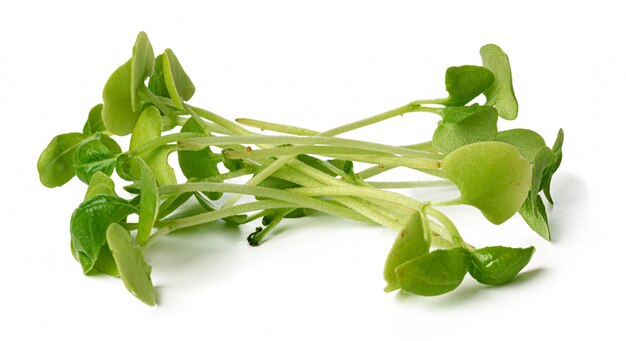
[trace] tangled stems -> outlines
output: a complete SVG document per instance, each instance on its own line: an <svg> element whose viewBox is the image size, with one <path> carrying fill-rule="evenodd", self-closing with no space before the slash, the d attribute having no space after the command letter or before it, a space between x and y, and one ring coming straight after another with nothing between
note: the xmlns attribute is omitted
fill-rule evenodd
<svg viewBox="0 0 626 341"><path fill-rule="evenodd" d="M156 57L146 34L141 31L133 48L132 57L115 71L104 86L102 103L93 107L81 133L73 132L55 136L41 155L37 164L40 180L47 187L62 186L75 176L88 185L84 200L73 213L70 224L72 252L85 274L99 272L121 277L128 290L147 305L157 304L150 275L151 269L143 255L158 239L178 230L222 219L231 224L241 225L260 219L265 228L258 226L248 238L250 245L258 245L285 219L296 218L318 212L395 229L398 235L389 253L384 271L387 292L398 289L418 295L439 295L454 289L468 272L480 283L498 285L511 280L530 260L535 248L516 249L499 246L477 249L464 241L455 224L436 206L467 205L475 207L493 224L501 224L517 212L542 238L551 239L546 211L540 191L551 204L550 183L562 160L563 131L559 131L553 147L549 149L541 135L527 129L497 130L498 118L513 120L517 115L517 102L513 91L508 56L495 44L481 47L482 66L466 65L447 68L445 78L446 98L414 101L403 106L321 132L303 127L243 118L231 121L210 111L188 104L195 91L195 86L172 50L168 49ZM441 119L429 141L405 146L394 146L337 137L342 134L411 112L429 112ZM457 186L459 198L439 202L421 201L384 189L440 187ZM412 169L441 179L425 181L368 181L372 177L398 167ZM111 176L115 170L122 179L131 182L123 188L133 197L129 200L118 196ZM193 216L177 210L192 197L205 212ZM124 151L111 136L132 134L128 150ZM169 164L177 157L179 169L188 181L180 185L175 170ZM243 125L288 135L269 136L249 131ZM252 202L237 204L243 195L255 198ZM487 99L484 104L470 103L482 94ZM137 223L127 223L127 216L139 214ZM243 185L225 181L248 178ZM230 194L219 207L216 201L225 194ZM371 164L369 168L357 170L362 163ZM178 126L181 130L165 134Z"/></svg>

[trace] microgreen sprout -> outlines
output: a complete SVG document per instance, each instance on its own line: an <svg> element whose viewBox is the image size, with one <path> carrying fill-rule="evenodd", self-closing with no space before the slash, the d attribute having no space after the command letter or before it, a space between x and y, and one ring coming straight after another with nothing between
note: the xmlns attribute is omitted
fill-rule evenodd
<svg viewBox="0 0 626 341"><path fill-rule="evenodd" d="M154 243L177 230L221 220L244 229L258 220L247 239L251 246L261 246L283 220L318 214L328 214L366 224L376 224L399 231L382 270L387 292L398 290L417 295L441 295L457 288L468 273L480 283L497 286L511 281L529 263L535 249L498 246L476 248L464 240L454 222L436 207L465 204L478 209L491 224L502 224L518 212L533 230L548 241L551 236L543 197L552 205L551 181L562 160L563 130L559 131L552 149L541 136L530 129L498 130L498 119L514 120L519 108L514 94L508 56L496 44L481 47L482 65L451 66L444 74L446 96L436 99L419 99L389 111L322 131L243 117L234 121L188 103L197 89L171 48L156 56L145 32L139 33L130 58L111 74L102 93L103 102L91 108L81 132L69 132L54 137L38 158L37 167L41 183L48 188L62 186L75 176L87 185L86 194L70 218L71 251L86 275L98 272L121 278L128 290L144 303L155 306L157 299L144 255ZM402 146L342 138L338 135L406 114L420 112L440 119L428 141ZM458 188L460 197L445 201L420 201L388 189L399 188L452 187ZM426 180L370 181L373 177L400 166L436 178ZM115 171L124 182L125 196L118 195L112 177ZM125 152L113 137L131 134L129 148ZM203 212L186 213L178 208L192 200ZM245 126L281 133L269 136L249 130ZM178 168L187 180L181 183L174 168ZM474 103L481 94L486 97L486 103ZM239 204L241 196L248 196L252 200ZM126 218L137 215L136 223ZM226 197L220 206L216 200Z"/></svg>

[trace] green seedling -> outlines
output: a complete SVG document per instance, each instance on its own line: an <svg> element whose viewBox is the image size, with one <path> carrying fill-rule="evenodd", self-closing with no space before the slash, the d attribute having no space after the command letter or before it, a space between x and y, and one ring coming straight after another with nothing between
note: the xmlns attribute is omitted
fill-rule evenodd
<svg viewBox="0 0 626 341"><path fill-rule="evenodd" d="M238 119L236 123L212 112L189 104L196 88L175 54L169 48L156 57L146 33L139 33L129 59L111 74L102 93L103 102L91 108L82 131L56 135L44 150L36 163L42 185L49 187L62 186L75 176L88 185L82 203L75 209L70 221L71 251L85 274L101 273L121 278L128 290L145 304L156 305L156 295L144 254L155 243L174 232L188 227L221 224L248 231L248 243L253 246L263 245L285 219L312 219L325 214L395 229L398 233L382 270L387 292L398 290L417 295L432 296L444 294L460 286L467 272L480 283L497 286L511 281L529 263L535 248L518 249L495 245L477 249L462 239L459 227L436 206L469 205L478 208L490 223L502 224L518 211L531 228L546 239L550 238L548 217L541 193L551 203L550 183L562 160L563 131L559 131L553 147L549 149L540 135L529 129L498 130L498 117L511 120L517 116L518 108L512 85L508 57L497 45L486 45L480 50L484 66L463 65L447 68L445 75L446 98L431 100L415 100L397 108L323 131L253 119ZM414 144L399 146L343 138L339 135L409 113L437 114L441 120L433 130L431 141L416 140ZM430 188L457 186L461 197L443 202L420 201L389 189L399 188ZM374 176L399 167L439 178L435 180L397 179L393 181L370 181ZM128 150L123 150L114 137L131 134ZM276 136L252 132L240 124L282 133ZM121 179L119 186L127 193L117 196L114 170ZM183 174L187 182L178 183L177 170ZM249 199L239 204L242 195Z"/></svg>

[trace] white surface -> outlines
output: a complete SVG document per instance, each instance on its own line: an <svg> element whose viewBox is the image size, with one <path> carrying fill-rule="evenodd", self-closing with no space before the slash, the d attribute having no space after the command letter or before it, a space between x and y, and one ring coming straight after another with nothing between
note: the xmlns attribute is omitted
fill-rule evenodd
<svg viewBox="0 0 626 341"><path fill-rule="evenodd" d="M136 335L157 340L233 339L242 335L259 339L388 339L398 335L422 340L458 336L468 339L525 339L532 336L596 336L603 340L622 339L625 307L623 165L626 62L623 34L626 29L618 2L520 2L514 6L505 2L362 2L337 3L217 2L200 6L180 1L81 3L11 1L0 5L0 90L2 100L0 134L3 146L0 243L0 340L24 340L31 337L72 340L126 339ZM550 211L554 243L543 242L517 217L498 227L490 226L475 210L463 208L448 210L468 241L475 244L536 245L534 260L513 284L497 288L483 287L468 277L458 290L442 297L428 298L383 293L382 267L395 233L333 218L289 222L262 247L250 248L244 240L254 224L237 231L221 227L199 229L158 242L148 256L161 305L151 309L133 298L118 279L83 276L69 253L68 217L82 198L84 187L76 179L63 188L47 189L39 184L35 166L38 155L54 135L81 128L89 108L100 101L101 88L111 72L128 58L138 31L146 30L156 51L172 47L198 87L193 103L230 118L247 117L285 122L321 130L399 106L415 99L444 96L443 74L449 65L480 64L479 48L486 43L498 43L510 56L520 112L519 120L502 126L537 129L551 144L559 127L565 130L564 162L552 185L556 204ZM390 143L410 143L427 139L437 120L425 114L409 115L348 136Z"/></svg>

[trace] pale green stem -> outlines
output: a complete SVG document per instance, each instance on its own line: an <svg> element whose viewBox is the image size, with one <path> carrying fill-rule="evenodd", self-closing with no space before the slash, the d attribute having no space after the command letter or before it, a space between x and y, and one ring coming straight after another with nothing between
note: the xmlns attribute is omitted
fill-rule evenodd
<svg viewBox="0 0 626 341"><path fill-rule="evenodd" d="M262 130L266 130L276 132L300 136L314 136L320 134L319 132L312 130L304 128L263 121L245 118L237 118L235 121L241 124L251 127L258 128Z"/></svg>
<svg viewBox="0 0 626 341"><path fill-rule="evenodd" d="M289 192L307 196L312 196L316 197L323 196L349 196L381 200L393 203L397 203L415 210L421 210L424 205L423 203L400 194L392 192L356 186L329 187L318 187L316 188L306 187L287 189Z"/></svg>
<svg viewBox="0 0 626 341"><path fill-rule="evenodd" d="M226 192L250 195L274 199L289 202L294 204L298 207L308 207L318 211L333 215L363 222L371 223L370 219L364 219L363 216L351 210L320 200L315 199L281 190L270 188L256 186L221 183L210 183L205 182L201 183L190 183L175 185L167 185L159 187L159 194L161 195L188 192Z"/></svg>
<svg viewBox="0 0 626 341"><path fill-rule="evenodd" d="M395 182L365 182L368 184L376 188L382 189L403 188L427 188L434 187L455 186L452 182L445 180L433 180L431 181L417 181ZM433 203L434 206L440 206Z"/></svg>
<svg viewBox="0 0 626 341"><path fill-rule="evenodd" d="M454 223L445 215L440 211L428 206L425 209L425 213L429 215L439 221L448 231L451 237L453 244L457 247L463 247L471 251L474 249L470 244L465 243L460 234Z"/></svg>
<svg viewBox="0 0 626 341"><path fill-rule="evenodd" d="M150 236L143 244L143 251L147 249L159 238L177 230L189 227L207 223L223 218L249 212L263 210L280 208L297 207L294 204L276 200L264 200L241 204L228 208L204 213L183 218L157 222L155 227L159 227L159 230Z"/></svg>
<svg viewBox="0 0 626 341"><path fill-rule="evenodd" d="M441 155L434 153L426 152L400 147L392 146L365 141L332 137L321 137L315 136L311 137L295 136L275 136L254 135L250 136L220 136L202 137L194 138L179 142L180 149L196 150L200 150L210 146L215 146L236 144L277 145L285 144L304 145L300 147L305 147L313 145L321 145L360 149L375 152L394 154L417 158L432 160L441 160ZM279 149L290 148L288 145L284 147L273 148L278 153Z"/></svg>

